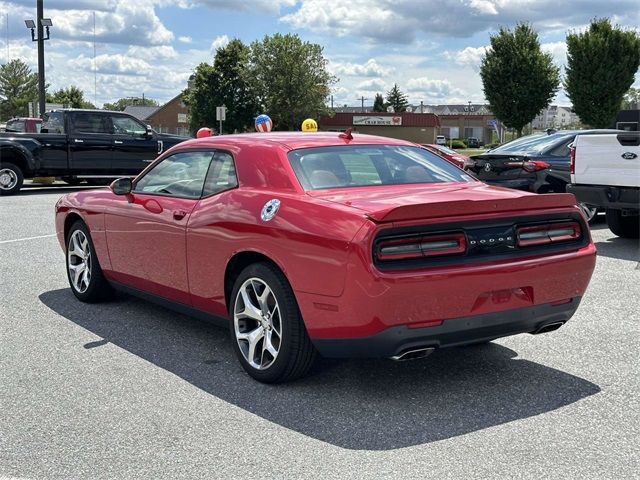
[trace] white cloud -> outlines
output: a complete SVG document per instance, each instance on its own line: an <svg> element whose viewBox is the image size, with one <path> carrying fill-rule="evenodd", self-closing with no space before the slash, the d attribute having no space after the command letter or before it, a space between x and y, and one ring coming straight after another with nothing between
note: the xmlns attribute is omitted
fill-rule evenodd
<svg viewBox="0 0 640 480"><path fill-rule="evenodd" d="M218 49L226 47L229 43L230 41L229 37L225 34L217 37L214 39L211 45L211 50L215 55L215 53Z"/></svg>
<svg viewBox="0 0 640 480"><path fill-rule="evenodd" d="M356 76L386 76L392 73L394 69L391 67L385 67L381 65L374 59L369 59L363 64L345 62L347 63L337 62L329 64L329 70L337 75Z"/></svg>
<svg viewBox="0 0 640 480"><path fill-rule="evenodd" d="M461 89L454 87L450 81L446 80L434 79L427 77L419 77L410 79L407 83L407 88L411 98L421 97L430 101L443 101L450 97L462 95L464 93Z"/></svg>
<svg viewBox="0 0 640 480"><path fill-rule="evenodd" d="M178 39L179 42L186 44L190 44L193 42L192 37L188 36L179 36Z"/></svg>
<svg viewBox="0 0 640 480"><path fill-rule="evenodd" d="M377 78L375 79L366 80L361 82L356 85L358 91L367 91L371 92L373 91L382 93L386 92L387 88L387 84L381 79Z"/></svg>
<svg viewBox="0 0 640 480"><path fill-rule="evenodd" d="M467 47L459 51L446 51L442 54L446 59L452 61L456 64L463 67L470 67L477 71L479 71L481 60L488 50L489 46L484 46L482 47Z"/></svg>
<svg viewBox="0 0 640 480"><path fill-rule="evenodd" d="M125 54L102 54L95 58L97 72L102 74L123 75L148 75L152 70L152 66L144 60L132 57ZM80 56L68 62L70 66L87 70L93 70L93 59L80 54Z"/></svg>
<svg viewBox="0 0 640 480"><path fill-rule="evenodd" d="M148 47L132 46L127 50L127 55L142 59L173 59L178 57L178 54L174 47L167 45L163 45L159 46Z"/></svg>

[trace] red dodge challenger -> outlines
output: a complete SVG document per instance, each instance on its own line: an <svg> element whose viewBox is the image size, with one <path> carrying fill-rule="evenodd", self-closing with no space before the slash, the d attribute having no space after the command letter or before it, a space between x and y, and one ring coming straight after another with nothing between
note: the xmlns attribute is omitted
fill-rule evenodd
<svg viewBox="0 0 640 480"><path fill-rule="evenodd" d="M92 303L109 297L116 288L184 312L228 325L239 361L251 376L262 382L280 382L303 376L318 353L328 357L388 357L398 360L425 356L437 348L483 342L518 333L540 333L555 330L572 317L594 270L596 252L586 222L572 194L537 195L483 184L441 158L407 141L347 133L280 133L228 135L191 140L171 148L134 179L119 178L107 189L69 193L56 204L56 225L72 291L79 300Z"/></svg>

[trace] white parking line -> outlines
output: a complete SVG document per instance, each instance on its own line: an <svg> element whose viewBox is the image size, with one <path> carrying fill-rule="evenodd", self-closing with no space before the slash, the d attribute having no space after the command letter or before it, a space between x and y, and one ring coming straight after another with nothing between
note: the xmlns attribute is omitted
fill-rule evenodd
<svg viewBox="0 0 640 480"><path fill-rule="evenodd" d="M11 243L26 241L45 238L55 237L57 235L55 234L47 234L49 235L44 235L31 237L27 237L23 238L8 240L2 240L1 239L0 244Z"/></svg>

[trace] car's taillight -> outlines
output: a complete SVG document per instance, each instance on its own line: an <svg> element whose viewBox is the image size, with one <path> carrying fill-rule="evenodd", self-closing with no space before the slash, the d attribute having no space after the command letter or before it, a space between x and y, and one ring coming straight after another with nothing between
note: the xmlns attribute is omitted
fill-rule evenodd
<svg viewBox="0 0 640 480"><path fill-rule="evenodd" d="M575 174L575 167L576 151L576 147L577 146L573 145L570 148L570 174Z"/></svg>
<svg viewBox="0 0 640 480"><path fill-rule="evenodd" d="M524 247L548 244L574 240L581 238L581 228L579 222L567 222L565 223L559 223L531 226L526 226L517 228L517 246Z"/></svg>
<svg viewBox="0 0 640 480"><path fill-rule="evenodd" d="M523 168L528 172L533 172L546 169L549 168L550 165L546 162L538 160L528 160L523 162Z"/></svg>
<svg viewBox="0 0 640 480"><path fill-rule="evenodd" d="M376 258L380 261L388 261L414 259L426 257L453 255L466 253L467 244L465 234L457 232L455 233L442 234L423 236L416 236L401 238L394 238L380 241L377 246L376 251Z"/></svg>
<svg viewBox="0 0 640 480"><path fill-rule="evenodd" d="M525 160L521 161L510 161L504 162L504 166L509 167L519 167L523 168L526 172L534 172L545 169L549 168L550 166L547 162L539 160Z"/></svg>

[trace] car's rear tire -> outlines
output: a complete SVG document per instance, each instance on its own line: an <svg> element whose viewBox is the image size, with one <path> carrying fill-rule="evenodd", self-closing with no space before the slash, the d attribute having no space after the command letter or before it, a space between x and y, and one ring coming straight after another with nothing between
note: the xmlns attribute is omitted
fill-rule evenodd
<svg viewBox="0 0 640 480"><path fill-rule="evenodd" d="M622 210L616 209L606 209L606 221L611 231L617 236L625 238L639 238L640 234L640 224L639 222L640 216L637 215L633 216L623 216Z"/></svg>
<svg viewBox="0 0 640 480"><path fill-rule="evenodd" d="M66 263L68 280L73 293L82 302L92 303L106 300L112 297L114 291L104 276L96 254L94 246L88 229L84 222L78 220L70 227L66 240Z"/></svg>
<svg viewBox="0 0 640 480"><path fill-rule="evenodd" d="M273 265L261 262L250 265L243 270L235 281L229 304L230 326L233 347L242 366L251 377L263 383L276 383L290 381L304 376L310 369L316 356L316 351L309 338L292 289L284 275Z"/></svg>
<svg viewBox="0 0 640 480"><path fill-rule="evenodd" d="M6 162L2 161L0 165L0 195L13 195L19 192L24 182L24 176L22 170L16 165L10 162Z"/></svg>

